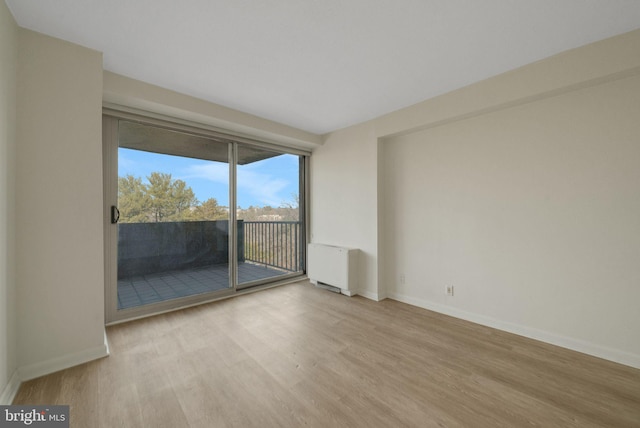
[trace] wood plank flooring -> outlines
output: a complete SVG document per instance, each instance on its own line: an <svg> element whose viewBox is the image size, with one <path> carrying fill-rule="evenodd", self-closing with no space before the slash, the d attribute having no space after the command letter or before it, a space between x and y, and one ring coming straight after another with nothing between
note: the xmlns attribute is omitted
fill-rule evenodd
<svg viewBox="0 0 640 428"><path fill-rule="evenodd" d="M640 427L640 370L613 363L435 313L390 300L375 302L359 297L351 298L315 288L306 281L107 328L112 356L24 383L13 404L70 404L71 427L430 427Z"/></svg>

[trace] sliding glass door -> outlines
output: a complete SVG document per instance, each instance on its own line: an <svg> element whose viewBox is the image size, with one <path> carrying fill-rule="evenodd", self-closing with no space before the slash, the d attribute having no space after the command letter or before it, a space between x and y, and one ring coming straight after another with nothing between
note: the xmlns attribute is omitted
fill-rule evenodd
<svg viewBox="0 0 640 428"><path fill-rule="evenodd" d="M304 156L288 153L272 148L243 143L186 127L105 116L103 121L105 168L106 313L108 322L149 314L233 294L236 290L304 274Z"/></svg>
<svg viewBox="0 0 640 428"><path fill-rule="evenodd" d="M303 261L304 249L301 242L304 233L301 204L301 172L303 168L303 157L255 147L239 146L237 152L237 210L239 243L242 247L238 267L238 288L244 288L268 279L303 273L304 267Z"/></svg>
<svg viewBox="0 0 640 428"><path fill-rule="evenodd" d="M117 208L118 212L117 297L119 310L229 289L229 144L202 137L126 121L120 121L118 131L118 177Z"/></svg>

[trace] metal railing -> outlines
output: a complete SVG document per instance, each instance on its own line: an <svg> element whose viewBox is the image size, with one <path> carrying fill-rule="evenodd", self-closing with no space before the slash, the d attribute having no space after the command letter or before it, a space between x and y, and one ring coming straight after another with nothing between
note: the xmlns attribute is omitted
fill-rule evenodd
<svg viewBox="0 0 640 428"><path fill-rule="evenodd" d="M302 231L301 222L297 221L244 221L244 253L245 261L257 263L293 272L298 272L302 270L302 250L301 243Z"/></svg>

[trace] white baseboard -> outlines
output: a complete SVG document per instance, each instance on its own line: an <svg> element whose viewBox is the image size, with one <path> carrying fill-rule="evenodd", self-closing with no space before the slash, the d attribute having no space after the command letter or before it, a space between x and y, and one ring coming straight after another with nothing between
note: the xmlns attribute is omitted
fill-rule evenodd
<svg viewBox="0 0 640 428"><path fill-rule="evenodd" d="M0 394L0 405L11 405L18 391L21 384L20 378L17 370L15 370L9 381L5 387Z"/></svg>
<svg viewBox="0 0 640 428"><path fill-rule="evenodd" d="M29 380L94 360L105 357L109 355L107 343L75 353L62 356L57 358L21 367L18 370L19 378L23 381Z"/></svg>
<svg viewBox="0 0 640 428"><path fill-rule="evenodd" d="M10 405L13 401L19 389L22 382L58 371L97 359L105 357L109 355L109 346L105 329L104 336L104 344L76 353L67 355L46 361L18 368L13 374L5 387L0 394L0 405Z"/></svg>
<svg viewBox="0 0 640 428"><path fill-rule="evenodd" d="M452 307L396 293L388 293L388 298L443 314L458 318L475 323L540 341L572 350L632 367L640 369L640 355L634 354L585 341L559 335L545 331L495 319L490 317L460 310Z"/></svg>
<svg viewBox="0 0 640 428"><path fill-rule="evenodd" d="M368 299L376 301L380 301L381 300L379 297L378 293L372 292L365 290L361 289L357 291L357 294Z"/></svg>

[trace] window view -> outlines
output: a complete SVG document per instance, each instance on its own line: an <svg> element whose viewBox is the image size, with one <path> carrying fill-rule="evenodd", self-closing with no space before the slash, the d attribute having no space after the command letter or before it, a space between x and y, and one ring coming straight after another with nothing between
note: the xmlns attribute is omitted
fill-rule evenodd
<svg viewBox="0 0 640 428"><path fill-rule="evenodd" d="M121 120L118 129L118 159L117 206L119 213L117 236L117 308L121 310L202 294L219 292L233 287L230 266L236 266L237 287L243 288L303 270L302 255L303 233L300 210L300 191L301 157L244 145L237 145L236 196L236 254L230 255L233 239L229 223L231 217L230 196L234 186L230 183L229 143Z"/></svg>
<svg viewBox="0 0 640 428"><path fill-rule="evenodd" d="M241 146L238 150L237 185L237 214L242 257L242 263L238 263L238 284L242 287L254 281L302 271L302 248L300 244L303 231L301 219L300 200L300 156L278 153L256 148Z"/></svg>
<svg viewBox="0 0 640 428"><path fill-rule="evenodd" d="M228 144L199 137L149 126L122 121L119 125L118 174L118 207L120 214L118 225L117 286L118 309L125 309L229 288L229 210L228 205L229 183ZM207 182L202 178L204 170L216 180Z"/></svg>

